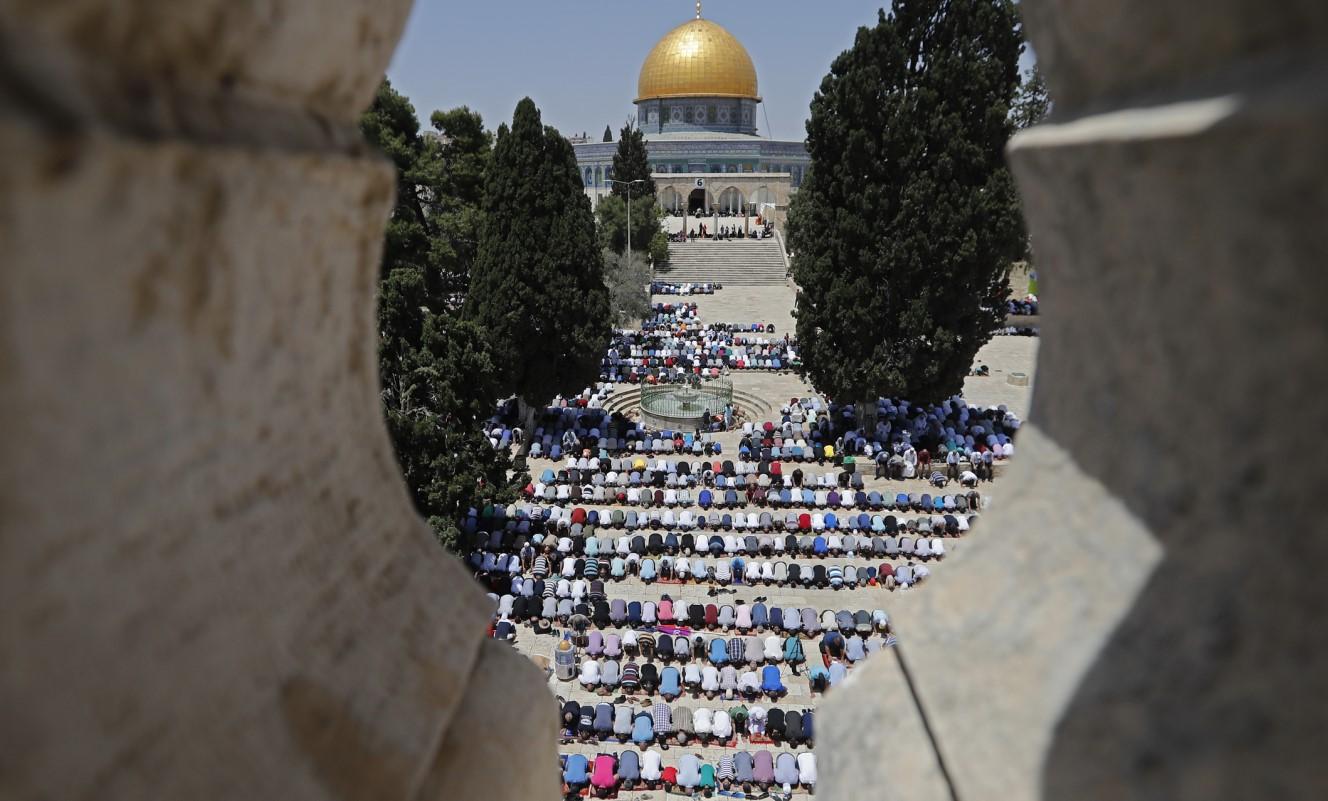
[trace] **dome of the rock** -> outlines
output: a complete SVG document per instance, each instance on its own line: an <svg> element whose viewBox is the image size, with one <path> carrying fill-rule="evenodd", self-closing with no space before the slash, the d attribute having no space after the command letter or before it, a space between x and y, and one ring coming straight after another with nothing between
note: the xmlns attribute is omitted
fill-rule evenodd
<svg viewBox="0 0 1328 801"><path fill-rule="evenodd" d="M756 71L752 59L741 43L723 27L709 20L698 18L683 23L664 36L649 53L640 71L637 102L652 99L682 97L714 97L759 100Z"/></svg>

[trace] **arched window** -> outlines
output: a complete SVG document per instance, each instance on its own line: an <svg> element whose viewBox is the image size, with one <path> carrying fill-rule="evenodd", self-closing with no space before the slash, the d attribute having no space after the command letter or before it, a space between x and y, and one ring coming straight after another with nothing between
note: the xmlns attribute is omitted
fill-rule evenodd
<svg viewBox="0 0 1328 801"><path fill-rule="evenodd" d="M584 171L584 181L586 186L593 186L594 178L593 171L591 167L586 167Z"/></svg>

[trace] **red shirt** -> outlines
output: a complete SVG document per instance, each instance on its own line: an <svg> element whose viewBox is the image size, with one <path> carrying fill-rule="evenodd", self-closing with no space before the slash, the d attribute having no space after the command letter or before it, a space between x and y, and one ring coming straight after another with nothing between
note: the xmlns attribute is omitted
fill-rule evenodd
<svg viewBox="0 0 1328 801"><path fill-rule="evenodd" d="M663 769L661 776L663 782L671 784L676 784L677 778L677 769L671 766Z"/></svg>

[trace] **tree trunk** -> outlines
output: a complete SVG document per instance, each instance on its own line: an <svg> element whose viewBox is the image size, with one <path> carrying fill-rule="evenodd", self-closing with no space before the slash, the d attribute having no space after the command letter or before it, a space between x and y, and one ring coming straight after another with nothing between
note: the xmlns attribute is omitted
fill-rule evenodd
<svg viewBox="0 0 1328 801"><path fill-rule="evenodd" d="M871 400L859 400L855 405L856 416L858 425L858 429L860 433L868 433L874 431L877 423L877 401L873 399Z"/></svg>
<svg viewBox="0 0 1328 801"><path fill-rule="evenodd" d="M537 409L518 396L518 417L525 434L518 455L524 457L528 456L533 439L534 426Z"/></svg>

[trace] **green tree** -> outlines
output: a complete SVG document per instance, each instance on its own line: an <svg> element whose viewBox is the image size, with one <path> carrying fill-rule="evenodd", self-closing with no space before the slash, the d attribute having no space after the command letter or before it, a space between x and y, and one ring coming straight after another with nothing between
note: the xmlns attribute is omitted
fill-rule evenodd
<svg viewBox="0 0 1328 801"><path fill-rule="evenodd" d="M595 212L599 228L601 245L615 254L621 254L627 249L627 204L623 198L611 195L601 198ZM661 214L653 196L638 196L634 186L631 204L631 246L634 251L647 252L656 234L661 231Z"/></svg>
<svg viewBox="0 0 1328 801"><path fill-rule="evenodd" d="M492 152L492 134L486 130L481 115L464 106L450 110L432 112L431 123L440 136L425 138L430 158L427 162L434 171L418 178L427 188L427 214L436 232L434 240L434 258L439 266L439 282L434 294L445 301L447 310L454 310L460 305L469 282L469 272L477 256L479 227L485 175Z"/></svg>
<svg viewBox="0 0 1328 801"><path fill-rule="evenodd" d="M612 194L616 196L626 196L628 189L627 182L642 181L630 186L632 199L643 196L655 197L656 187L653 181L644 134L638 129L626 125L621 131L617 150L614 156L612 167L614 180L620 182L612 184Z"/></svg>
<svg viewBox="0 0 1328 801"><path fill-rule="evenodd" d="M976 354L1003 317L1010 262L1021 252L1019 208L1002 152L1012 129L1008 111L1018 84L1017 62L1022 45L1015 7L1009 0L895 0L889 15L882 11L874 28L859 28L853 47L836 58L812 101L807 143L812 166L792 204L788 233L795 278L800 286L796 326L807 375L819 389L842 400L867 401L882 395L932 401L958 392Z"/></svg>
<svg viewBox="0 0 1328 801"><path fill-rule="evenodd" d="M1023 74L1020 87L1011 110L1011 122L1016 130L1022 130L1041 123L1050 113L1052 104L1039 69L1035 62L1032 67ZM1024 269L1033 259L1031 238L1027 234L1026 226L1021 215L1021 239L1023 246L1021 260L1025 262Z"/></svg>
<svg viewBox="0 0 1328 801"><path fill-rule="evenodd" d="M644 253L634 250L630 256L606 250L604 254L605 273L609 294L609 304L615 326L626 327L637 324L646 317L650 310L649 284L651 280L651 267Z"/></svg>
<svg viewBox="0 0 1328 801"><path fill-rule="evenodd" d="M609 143L613 141L613 139L610 125L606 125L603 135L602 142Z"/></svg>
<svg viewBox="0 0 1328 801"><path fill-rule="evenodd" d="M501 371L494 360L485 334L477 325L452 314L431 314L425 325L422 347L409 356L404 405L387 410L388 428L397 447L398 458L417 507L429 521L443 545L457 550L460 521L470 507L513 500L524 475L508 479L511 463L506 453L492 448L482 426L493 410Z"/></svg>
<svg viewBox="0 0 1328 801"><path fill-rule="evenodd" d="M504 366L500 391L515 395L529 406L546 404L555 394L578 392L594 380L610 335L608 296L594 220L571 146L555 129L544 127L535 104L527 97L517 104L511 127L500 126L487 179L478 253L464 310L488 334L496 362Z"/></svg>
<svg viewBox="0 0 1328 801"><path fill-rule="evenodd" d="M1016 130L1021 130L1040 123L1047 117L1051 110L1051 101L1038 66L1035 62L1032 67L1023 74L1020 88L1011 110L1011 120Z"/></svg>
<svg viewBox="0 0 1328 801"><path fill-rule="evenodd" d="M650 262L656 270L669 264L669 243L667 235L661 226L653 235L650 241L649 250Z"/></svg>
<svg viewBox="0 0 1328 801"><path fill-rule="evenodd" d="M360 119L365 138L385 153L397 167L397 200L387 226L378 292L380 373L385 418L396 454L416 506L446 546L455 548L459 522L468 506L514 498L507 456L491 447L481 428L497 401L496 376L499 372L482 330L456 317L474 259L483 176L491 143L479 117L465 109L434 113L431 120L441 137L422 136L413 106L384 80L370 109Z"/></svg>

